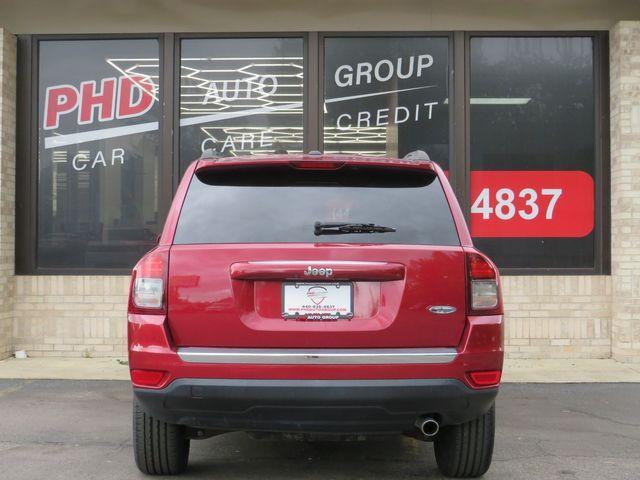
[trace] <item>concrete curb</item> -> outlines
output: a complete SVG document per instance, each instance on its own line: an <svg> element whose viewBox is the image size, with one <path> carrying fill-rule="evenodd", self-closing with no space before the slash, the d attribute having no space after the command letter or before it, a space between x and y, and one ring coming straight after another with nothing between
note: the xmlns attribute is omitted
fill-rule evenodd
<svg viewBox="0 0 640 480"><path fill-rule="evenodd" d="M7 359L0 362L0 378L25 379L42 379L105 380L129 380L129 372L126 360L113 358L48 358Z"/></svg>
<svg viewBox="0 0 640 480"><path fill-rule="evenodd" d="M596 383L600 382L631 383L640 383L640 364L624 364L611 359L547 359L515 360L506 360L503 375L503 382L509 383Z"/></svg>

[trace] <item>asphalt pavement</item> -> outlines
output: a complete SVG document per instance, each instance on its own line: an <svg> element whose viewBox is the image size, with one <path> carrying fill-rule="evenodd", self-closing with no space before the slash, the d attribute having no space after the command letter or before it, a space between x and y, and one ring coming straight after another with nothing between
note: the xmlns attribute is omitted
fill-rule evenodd
<svg viewBox="0 0 640 480"><path fill-rule="evenodd" d="M497 400L497 435L493 464L484 479L617 479L640 479L640 384L600 384L505 384ZM115 480L148 478L138 472L133 461L131 439L131 389L127 381L34 380L0 380L0 480L62 479L102 479ZM357 442L306 442L291 440L253 440L243 433L231 433L192 443L189 471L182 478L189 479L259 480L282 479L431 479L442 478L436 468L432 445L401 436Z"/></svg>

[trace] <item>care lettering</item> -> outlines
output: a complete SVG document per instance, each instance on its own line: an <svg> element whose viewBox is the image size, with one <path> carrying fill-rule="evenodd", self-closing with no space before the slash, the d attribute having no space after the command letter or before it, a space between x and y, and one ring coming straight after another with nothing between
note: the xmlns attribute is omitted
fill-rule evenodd
<svg viewBox="0 0 640 480"><path fill-rule="evenodd" d="M265 131L263 131L258 134L250 133L243 133L234 137L233 135L227 135L219 148L217 145L218 141L214 138L208 137L201 142L201 151L204 153L207 149L212 148L217 150L221 153L240 151L265 149L273 146L274 137Z"/></svg>
<svg viewBox="0 0 640 480"><path fill-rule="evenodd" d="M139 75L127 76L105 78L99 83L93 80L81 82L79 89L72 85L59 85L48 87L45 94L44 129L48 130L58 128L61 117L75 112L78 125L90 124L95 121L104 122L119 119L141 116L152 108L154 100L154 85L150 77Z"/></svg>

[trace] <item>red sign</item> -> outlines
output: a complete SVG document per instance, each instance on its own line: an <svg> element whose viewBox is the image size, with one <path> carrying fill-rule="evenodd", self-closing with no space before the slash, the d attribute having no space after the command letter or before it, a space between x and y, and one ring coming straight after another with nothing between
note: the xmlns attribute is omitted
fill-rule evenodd
<svg viewBox="0 0 640 480"><path fill-rule="evenodd" d="M471 235L477 237L584 237L592 231L594 226L594 182L590 175L581 171L471 171Z"/></svg>
<svg viewBox="0 0 640 480"><path fill-rule="evenodd" d="M94 111L97 109L97 121L102 122L109 121L115 118L120 119L140 116L150 110L154 101L154 84L150 77L138 75L116 77L101 80L99 89L95 80L82 82L79 89L72 85L59 85L51 86L46 89L44 113L44 129L58 129L60 116L77 111L77 125L94 123Z"/></svg>

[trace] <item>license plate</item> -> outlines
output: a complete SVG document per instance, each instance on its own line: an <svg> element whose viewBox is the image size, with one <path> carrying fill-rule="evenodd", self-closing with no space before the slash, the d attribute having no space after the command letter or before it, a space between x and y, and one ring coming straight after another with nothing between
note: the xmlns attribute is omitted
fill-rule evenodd
<svg viewBox="0 0 640 480"><path fill-rule="evenodd" d="M318 320L322 321L348 319L353 318L353 285L349 283L282 283L282 302L283 318L287 319L310 320Z"/></svg>

